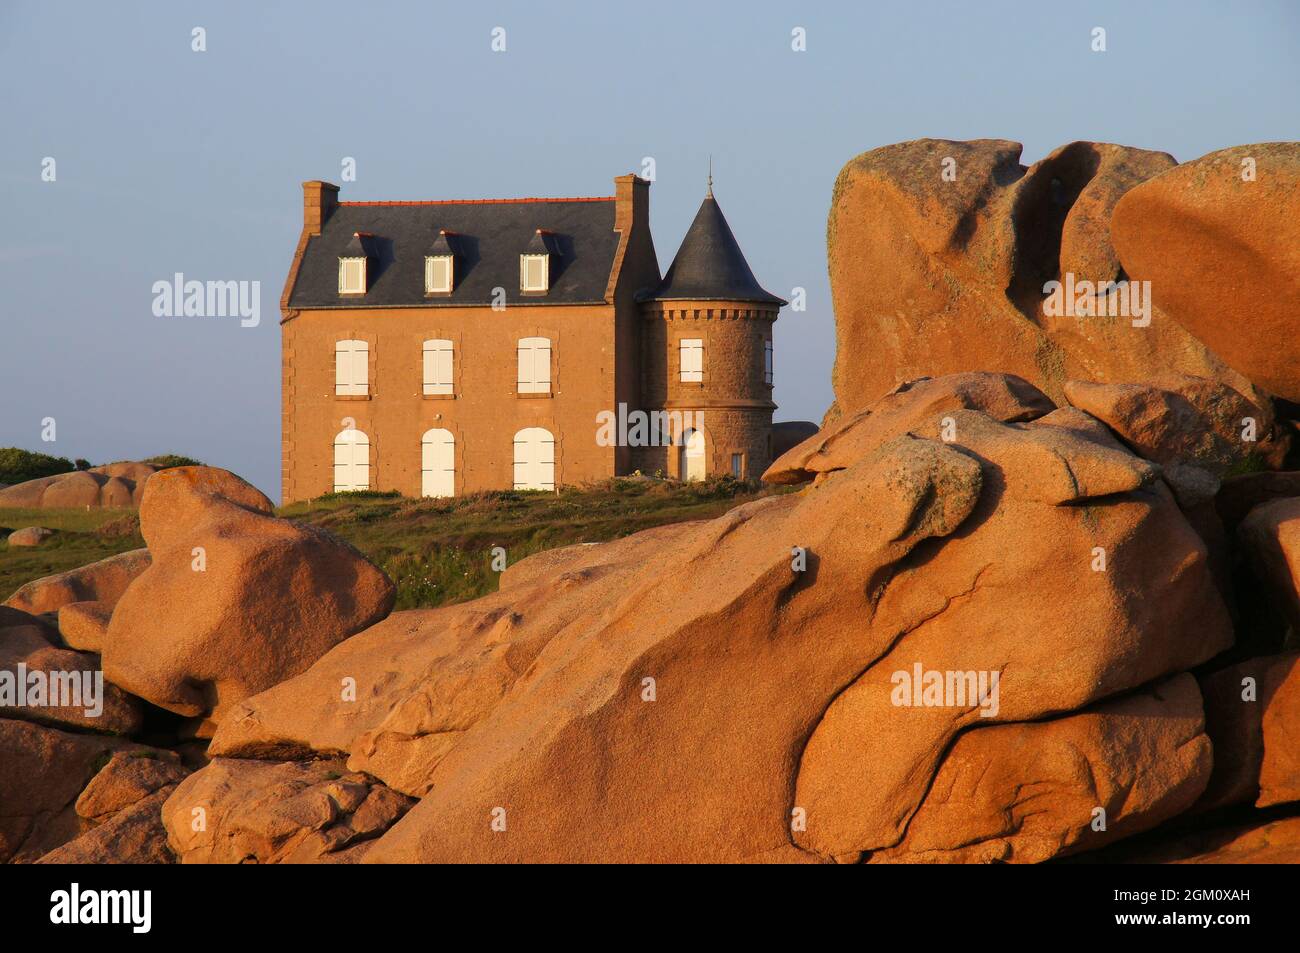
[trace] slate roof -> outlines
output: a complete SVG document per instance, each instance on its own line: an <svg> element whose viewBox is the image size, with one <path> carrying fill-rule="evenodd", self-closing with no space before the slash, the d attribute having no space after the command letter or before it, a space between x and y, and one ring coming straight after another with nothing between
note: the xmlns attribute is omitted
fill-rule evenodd
<svg viewBox="0 0 1300 953"><path fill-rule="evenodd" d="M700 207L668 271L657 288L637 295L642 300L718 300L764 303L783 305L789 303L765 290L758 284L722 212L710 190Z"/></svg>
<svg viewBox="0 0 1300 953"><path fill-rule="evenodd" d="M327 220L320 235L310 238L288 303L293 308L449 307L491 305L494 287L504 288L506 303L526 305L603 303L620 237L615 230L615 199L611 198L479 200L458 202L340 203ZM536 242L544 242L556 256L551 263L550 293L525 295L519 289L519 256L529 252ZM450 295L425 297L425 257L436 245L443 247L449 238L456 255L456 286ZM338 258L351 254L357 232L371 235L361 240L369 252L367 294L345 297L338 294ZM437 241L442 230L451 233L441 243Z"/></svg>

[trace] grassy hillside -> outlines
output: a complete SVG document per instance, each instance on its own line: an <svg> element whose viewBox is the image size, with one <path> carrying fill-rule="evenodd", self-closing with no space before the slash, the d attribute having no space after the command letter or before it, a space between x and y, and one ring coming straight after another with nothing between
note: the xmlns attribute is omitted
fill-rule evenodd
<svg viewBox="0 0 1300 953"><path fill-rule="evenodd" d="M0 508L0 602L28 581L81 566L109 556L143 546L134 512L128 510L42 509ZM5 541L10 531L29 526L42 526L60 531L38 547L9 547Z"/></svg>
<svg viewBox="0 0 1300 953"><path fill-rule="evenodd" d="M552 493L500 491L442 500L417 500L379 493L337 494L279 509L284 518L324 527L352 543L389 574L398 586L398 608L435 606L476 597L496 589L498 574L491 569L492 547L503 547L510 565L532 553L573 543L606 541L657 525L715 517L738 504L777 491L725 478L690 484L627 478ZM39 548L11 548L0 542L0 601L28 581L143 545L132 511L38 510L0 509L0 527L45 526L63 531Z"/></svg>

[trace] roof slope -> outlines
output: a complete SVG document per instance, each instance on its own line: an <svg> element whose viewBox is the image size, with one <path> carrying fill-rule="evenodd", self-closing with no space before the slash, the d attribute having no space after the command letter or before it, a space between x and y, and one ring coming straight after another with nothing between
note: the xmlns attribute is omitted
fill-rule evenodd
<svg viewBox="0 0 1300 953"><path fill-rule="evenodd" d="M702 203L667 273L657 288L641 296L649 300L718 300L769 303L783 305L787 302L763 289L756 280L711 190Z"/></svg>
<svg viewBox="0 0 1300 953"><path fill-rule="evenodd" d="M506 304L529 305L603 303L620 236L615 230L615 200L611 197L590 199L554 199L409 203L340 203L327 220L320 235L310 238L289 300L290 308L450 307L491 305L495 287L504 288ZM519 289L519 256L527 252L539 228L551 233L546 239L559 254L552 263L550 292L544 295L523 295ZM455 234L452 242L457 253L455 289L450 295L425 297L425 260L442 230ZM369 288L364 297L338 294L338 258L345 255L357 232L370 232Z"/></svg>

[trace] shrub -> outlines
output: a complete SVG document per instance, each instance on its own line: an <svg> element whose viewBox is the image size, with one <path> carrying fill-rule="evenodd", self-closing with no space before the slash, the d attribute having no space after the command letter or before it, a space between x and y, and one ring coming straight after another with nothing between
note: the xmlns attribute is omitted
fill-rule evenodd
<svg viewBox="0 0 1300 953"><path fill-rule="evenodd" d="M162 469L186 466L205 466L202 462L185 456L174 454L161 454L141 461Z"/></svg>
<svg viewBox="0 0 1300 953"><path fill-rule="evenodd" d="M10 447L0 449L0 483L13 484L72 471L75 465L65 458Z"/></svg>

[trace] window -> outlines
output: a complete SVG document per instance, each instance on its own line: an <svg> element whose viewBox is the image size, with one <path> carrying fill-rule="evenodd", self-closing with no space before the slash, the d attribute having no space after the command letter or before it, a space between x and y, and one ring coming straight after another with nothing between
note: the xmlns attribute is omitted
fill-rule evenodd
<svg viewBox="0 0 1300 953"><path fill-rule="evenodd" d="M340 257L339 262L339 294L364 294L366 290L366 259L361 257L352 257L346 258Z"/></svg>
<svg viewBox="0 0 1300 953"><path fill-rule="evenodd" d="M335 359L336 379L336 395L368 395L368 342L359 340L336 341Z"/></svg>
<svg viewBox="0 0 1300 953"><path fill-rule="evenodd" d="M680 344L680 381L685 382L702 382L702 369L703 339L681 339Z"/></svg>
<svg viewBox="0 0 1300 953"><path fill-rule="evenodd" d="M543 490L553 491L555 487L555 441L551 432L543 428L527 428L516 432L514 439L514 489Z"/></svg>
<svg viewBox="0 0 1300 953"><path fill-rule="evenodd" d="M369 443L367 435L357 430L344 430L336 436L334 444L334 492L348 492L370 489L369 460Z"/></svg>
<svg viewBox="0 0 1300 953"><path fill-rule="evenodd" d="M455 495L455 443L454 436L449 430L438 428L427 431L422 437L422 497L451 497Z"/></svg>
<svg viewBox="0 0 1300 953"><path fill-rule="evenodd" d="M737 479L744 479L744 455L740 453L733 453L731 456L731 475Z"/></svg>
<svg viewBox="0 0 1300 953"><path fill-rule="evenodd" d="M765 383L770 385L774 383L773 341L769 340L765 340L764 345L764 377Z"/></svg>
<svg viewBox="0 0 1300 953"><path fill-rule="evenodd" d="M549 256L544 254L527 254L520 257L520 289L525 292L544 292L548 290L549 280Z"/></svg>
<svg viewBox="0 0 1300 953"><path fill-rule="evenodd" d="M425 277L426 293L432 294L449 293L453 291L454 272L453 263L453 256L448 255L426 256L426 272Z"/></svg>
<svg viewBox="0 0 1300 953"><path fill-rule="evenodd" d="M453 379L453 343L449 340L426 340L423 344L423 391L424 395L454 394Z"/></svg>
<svg viewBox="0 0 1300 953"><path fill-rule="evenodd" d="M531 337L519 340L517 348L518 362L517 393L536 393L549 394L551 390L551 341L546 337Z"/></svg>

